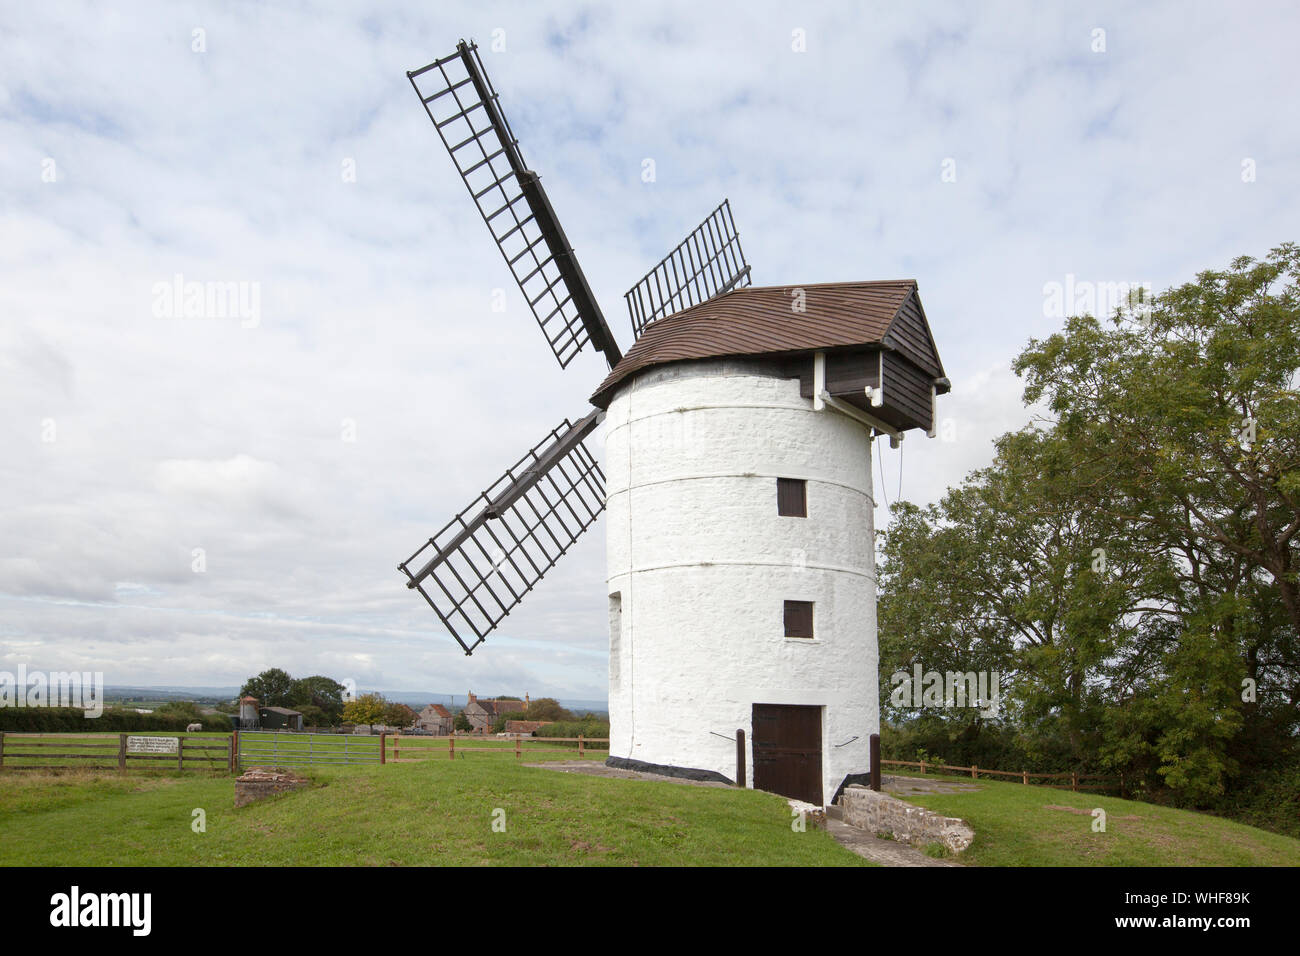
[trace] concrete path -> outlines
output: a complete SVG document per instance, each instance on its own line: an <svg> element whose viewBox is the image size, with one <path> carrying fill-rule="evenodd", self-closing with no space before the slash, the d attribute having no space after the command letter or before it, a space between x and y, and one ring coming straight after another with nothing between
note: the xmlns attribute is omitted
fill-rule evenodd
<svg viewBox="0 0 1300 956"><path fill-rule="evenodd" d="M894 867L958 867L962 865L952 860L930 857L910 845L877 837L866 830L850 825L828 814L827 821L827 830L841 845L862 857L883 866Z"/></svg>

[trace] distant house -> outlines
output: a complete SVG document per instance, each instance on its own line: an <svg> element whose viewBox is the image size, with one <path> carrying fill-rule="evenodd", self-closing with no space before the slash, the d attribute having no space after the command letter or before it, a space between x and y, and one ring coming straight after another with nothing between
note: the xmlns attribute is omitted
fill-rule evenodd
<svg viewBox="0 0 1300 956"><path fill-rule="evenodd" d="M464 709L464 713L471 726L472 732L482 734L490 733L497 718L505 714L527 711L528 701L527 695L524 700L508 699L478 699L472 692L468 694L468 703Z"/></svg>
<svg viewBox="0 0 1300 956"><path fill-rule="evenodd" d="M414 727L439 736L450 736L453 731L453 716L447 708L440 704L429 704L419 712Z"/></svg>
<svg viewBox="0 0 1300 956"><path fill-rule="evenodd" d="M504 728L505 733L512 735L525 736L531 736L541 727L555 723L551 721L513 720L506 720Z"/></svg>
<svg viewBox="0 0 1300 956"><path fill-rule="evenodd" d="M261 707L259 713L259 719L261 727L270 730L279 729L302 732L303 724L303 713L291 709L278 707Z"/></svg>

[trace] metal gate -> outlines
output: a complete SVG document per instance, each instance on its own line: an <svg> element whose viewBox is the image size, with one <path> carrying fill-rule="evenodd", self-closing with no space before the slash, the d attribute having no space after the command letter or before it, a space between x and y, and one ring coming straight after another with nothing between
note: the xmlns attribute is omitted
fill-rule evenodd
<svg viewBox="0 0 1300 956"><path fill-rule="evenodd" d="M370 735L336 734L315 734L274 731L239 730L238 735L238 759L241 770L249 766L324 765L336 765L381 763L381 737Z"/></svg>
<svg viewBox="0 0 1300 956"><path fill-rule="evenodd" d="M755 788L772 792L819 806L823 805L821 737L821 706L754 704L752 710L752 740Z"/></svg>

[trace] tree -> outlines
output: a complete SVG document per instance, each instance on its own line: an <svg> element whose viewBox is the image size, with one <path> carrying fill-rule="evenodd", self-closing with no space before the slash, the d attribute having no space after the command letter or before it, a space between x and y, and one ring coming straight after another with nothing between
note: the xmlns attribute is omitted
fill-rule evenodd
<svg viewBox="0 0 1300 956"><path fill-rule="evenodd" d="M340 683L326 676L317 675L292 681L290 693L293 707L300 710L307 706L313 706L323 712L326 718L324 723L335 724L341 717L344 703L343 698L345 687Z"/></svg>
<svg viewBox="0 0 1300 956"><path fill-rule="evenodd" d="M344 705L342 716L344 721L354 724L371 725L383 723L388 703L382 696L375 693L360 696Z"/></svg>
<svg viewBox="0 0 1300 956"><path fill-rule="evenodd" d="M329 716L320 708L312 704L304 704L297 707L302 715L302 720L304 727L317 727L330 726Z"/></svg>
<svg viewBox="0 0 1300 956"><path fill-rule="evenodd" d="M547 720L551 721L572 720L574 716L559 704L557 700L550 698L539 698L531 700L526 710L526 719L533 720Z"/></svg>
<svg viewBox="0 0 1300 956"><path fill-rule="evenodd" d="M419 716L411 707L399 702L388 703L384 711L382 722L386 725L399 728L407 728L413 725Z"/></svg>
<svg viewBox="0 0 1300 956"><path fill-rule="evenodd" d="M1175 569L1176 583L1166 595L1173 633L1135 658L1121 694L1131 702L1123 745L1156 754L1160 773L1170 785L1202 798L1219 793L1243 761L1260 767L1262 757L1293 749L1300 699L1300 396L1300 246L1285 243L1260 262L1244 257L1159 296L1147 318L1117 314L1107 326L1089 316L1070 320L1064 332L1030 344L1014 365L1026 379L1026 401L1047 400L1076 469L1076 491L1104 488L1097 505L1119 524L1129 542L1164 553Z"/></svg>
<svg viewBox="0 0 1300 956"><path fill-rule="evenodd" d="M1144 777L1189 802L1206 805L1259 770L1297 759L1300 698L1300 247L1287 243L1260 263L1245 257L1158 296L1147 314L1118 312L1105 322L1089 316L1068 319L1062 332L1028 345L1014 365L1026 381L1025 403L1046 402L1051 415L998 441L995 461L928 508L898 503L881 551L880 645L883 673L922 659L927 669L1005 668L1008 715L1027 754ZM898 707L889 715L966 742L988 733L987 723L969 711L941 710L918 718Z"/></svg>
<svg viewBox="0 0 1300 956"><path fill-rule="evenodd" d="M471 732L473 727L463 710L457 712L453 720L453 728L458 731L467 732Z"/></svg>
<svg viewBox="0 0 1300 956"><path fill-rule="evenodd" d="M293 680L287 672L278 668L271 668L246 681L240 691L240 697L250 695L256 698L262 706L290 707L292 703L292 694Z"/></svg>
<svg viewBox="0 0 1300 956"><path fill-rule="evenodd" d="M170 716L183 717L192 722L202 720L202 715L197 704L192 701L169 701L159 706L156 712L160 714Z"/></svg>

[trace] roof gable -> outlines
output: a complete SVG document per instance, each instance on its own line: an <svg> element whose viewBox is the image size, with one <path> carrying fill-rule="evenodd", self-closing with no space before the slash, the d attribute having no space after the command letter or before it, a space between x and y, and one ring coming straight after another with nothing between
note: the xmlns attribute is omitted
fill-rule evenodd
<svg viewBox="0 0 1300 956"><path fill-rule="evenodd" d="M899 352L934 378L946 378L922 305L914 287L911 293L900 307L880 343Z"/></svg>

